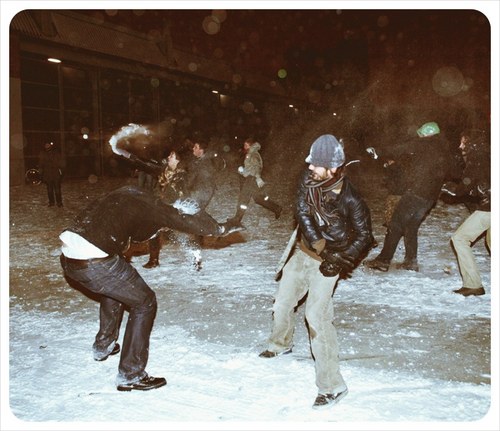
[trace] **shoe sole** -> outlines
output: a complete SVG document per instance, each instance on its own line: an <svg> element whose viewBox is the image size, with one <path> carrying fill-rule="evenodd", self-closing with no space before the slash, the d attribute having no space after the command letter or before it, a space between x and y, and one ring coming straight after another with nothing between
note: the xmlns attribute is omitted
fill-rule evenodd
<svg viewBox="0 0 500 431"><path fill-rule="evenodd" d="M280 356L292 353L292 349L287 350L282 352L272 352L275 354L271 356L263 356L259 355L259 357L267 359L274 358L278 356Z"/></svg>
<svg viewBox="0 0 500 431"><path fill-rule="evenodd" d="M115 344L115 346L111 352L106 356L102 358L98 359L95 358L94 357L95 361L101 362L106 360L110 356L111 356L115 355L119 353L121 349L119 345ZM118 346L117 350L116 347L116 346Z"/></svg>
<svg viewBox="0 0 500 431"><path fill-rule="evenodd" d="M315 405L313 404L312 408L316 410L320 410L329 408L333 406L339 402L348 394L348 390L346 390L334 400L330 403L322 405Z"/></svg>
<svg viewBox="0 0 500 431"><path fill-rule="evenodd" d="M139 391L146 391L159 388L164 386L168 383L165 381L154 385L142 387L126 386L119 386L118 385L117 390L123 392L130 392L134 390Z"/></svg>

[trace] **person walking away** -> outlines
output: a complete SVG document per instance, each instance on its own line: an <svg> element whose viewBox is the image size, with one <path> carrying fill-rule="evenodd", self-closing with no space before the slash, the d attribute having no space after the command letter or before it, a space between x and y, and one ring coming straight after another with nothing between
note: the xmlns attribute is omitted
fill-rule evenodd
<svg viewBox="0 0 500 431"><path fill-rule="evenodd" d="M58 208L63 206L62 197L62 191L61 187L63 172L65 165L64 159L59 151L55 150L53 142L45 143L44 148L39 155L38 167L40 172L42 181L46 184L48 199L48 206L51 207L57 204Z"/></svg>
<svg viewBox="0 0 500 431"><path fill-rule="evenodd" d="M166 385L166 378L150 376L145 370L148 360L150 336L157 309L157 303L155 294L132 265L124 259L123 255L131 241L143 242L155 235L160 229L167 228L191 234L217 236L225 234L218 223L199 214L188 215L163 202L150 192L131 186L125 186L110 193L92 203L77 216L74 222L59 235L62 242L60 261L65 276L71 286L78 289L82 288L100 296L100 326L93 345L94 360L102 361L121 351L117 341L125 307L129 314L124 335L116 382L117 391L150 390Z"/></svg>
<svg viewBox="0 0 500 431"><path fill-rule="evenodd" d="M480 273L472 248L478 238L484 234L488 251L491 253L491 185L490 162L490 138L486 133L481 133L474 136L469 132L463 132L461 137L460 149L465 163L465 167L461 183L446 183L443 190L452 195L459 201L465 203L470 212L466 220L460 225L451 238L451 242L455 251L462 280L462 287L452 292L465 296L478 296L486 294L482 283Z"/></svg>
<svg viewBox="0 0 500 431"><path fill-rule="evenodd" d="M401 183L405 185L405 190L395 207L387 228L383 248L377 257L363 261L365 266L374 270L387 272L400 240L404 238L405 255L402 263L398 264L398 268L415 271L419 271L418 256L418 231L421 224L436 202L441 192L441 188L447 179L456 178L461 175L461 165L451 151L448 142L440 133L440 128L436 122L429 122L421 126L417 131L417 137L413 138L394 150L391 158L397 163L402 163L399 172L403 174L404 178L400 178Z"/></svg>
<svg viewBox="0 0 500 431"><path fill-rule="evenodd" d="M261 145L252 138L245 139L243 147L245 154L244 164L238 168L238 173L241 175L240 180L240 188L236 213L230 220L236 224L240 224L252 198L255 203L270 211L274 214L277 220L280 216L283 208L272 200L266 190L266 184L262 178L263 162L260 153Z"/></svg>
<svg viewBox="0 0 500 431"><path fill-rule="evenodd" d="M311 350L315 364L316 384L319 392L312 407L316 409L328 407L340 401L349 391L340 372L338 339L334 323L333 294L339 278L346 278L373 245L370 210L346 174L344 149L335 136L328 134L316 138L305 161L309 164L302 174L298 188L295 212L299 233L297 243L283 269L273 308L273 325L267 349L258 355L263 358L273 358L292 351L296 307L301 299L307 294L305 314L308 326Z"/></svg>

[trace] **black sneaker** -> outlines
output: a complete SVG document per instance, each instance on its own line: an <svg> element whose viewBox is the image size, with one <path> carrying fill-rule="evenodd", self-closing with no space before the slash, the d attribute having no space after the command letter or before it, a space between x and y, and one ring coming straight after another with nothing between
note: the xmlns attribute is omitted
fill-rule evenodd
<svg viewBox="0 0 500 431"><path fill-rule="evenodd" d="M325 408L330 407L339 402L343 398L347 395L348 391L347 389L342 392L337 393L333 394L331 393L323 394L319 393L316 398L314 403L312 407L314 409L321 409Z"/></svg>
<svg viewBox="0 0 500 431"><path fill-rule="evenodd" d="M111 352L110 353L103 356L99 356L94 353L94 359L97 361L103 361L107 359L110 356L118 354L120 351L120 345L117 343L116 342Z"/></svg>
<svg viewBox="0 0 500 431"><path fill-rule="evenodd" d="M165 378L161 377L153 377L147 375L137 382L133 383L123 384L117 386L117 391L129 391L136 390L145 391L155 389L166 385L167 383Z"/></svg>
<svg viewBox="0 0 500 431"><path fill-rule="evenodd" d="M366 260L363 263L363 265L371 269L378 270L378 271L387 272L389 269L389 263L387 262L382 261L375 258L376 259Z"/></svg>
<svg viewBox="0 0 500 431"><path fill-rule="evenodd" d="M266 358L271 358L282 355L288 354L292 352L292 348L290 348L282 352L275 352L268 350L266 350L260 353L259 356L259 357Z"/></svg>

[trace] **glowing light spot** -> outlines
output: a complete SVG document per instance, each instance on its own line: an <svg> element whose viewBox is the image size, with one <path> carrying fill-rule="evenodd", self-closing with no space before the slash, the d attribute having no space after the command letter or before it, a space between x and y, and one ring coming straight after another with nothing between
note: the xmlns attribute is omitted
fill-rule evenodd
<svg viewBox="0 0 500 431"><path fill-rule="evenodd" d="M242 110L246 113L248 114L254 112L255 108L253 103L249 101L245 101L242 106Z"/></svg>
<svg viewBox="0 0 500 431"><path fill-rule="evenodd" d="M88 181L89 183L94 184L98 182L98 178L95 174L91 174L90 176L89 174Z"/></svg>
<svg viewBox="0 0 500 431"><path fill-rule="evenodd" d="M242 82L242 76L239 74L233 74L232 79L232 81L236 84L238 84Z"/></svg>
<svg viewBox="0 0 500 431"><path fill-rule="evenodd" d="M213 10L212 13L212 17L218 21L220 23L224 22L226 20L227 16L227 12L224 10Z"/></svg>
<svg viewBox="0 0 500 431"><path fill-rule="evenodd" d="M231 150L230 146L226 144L226 145L223 146L223 151L227 153L228 152Z"/></svg>
<svg viewBox="0 0 500 431"><path fill-rule="evenodd" d="M87 134L83 134L82 137L85 141L86 140L89 138L89 135Z"/></svg>
<svg viewBox="0 0 500 431"><path fill-rule="evenodd" d="M432 85L435 92L440 95L444 97L448 97L456 95L461 92L464 86L465 82L464 76L460 70L453 66L451 67L444 67L437 70L432 79Z"/></svg>
<svg viewBox="0 0 500 431"><path fill-rule="evenodd" d="M188 64L188 69L190 72L194 72L197 71L198 67L196 63L192 62Z"/></svg>
<svg viewBox="0 0 500 431"><path fill-rule="evenodd" d="M54 63L61 63L61 60L56 58L48 58L47 61Z"/></svg>
<svg viewBox="0 0 500 431"><path fill-rule="evenodd" d="M202 27L205 32L210 35L213 35L218 33L220 29L220 24L216 18L215 20L213 16L208 16L206 17L205 17L202 23Z"/></svg>
<svg viewBox="0 0 500 431"><path fill-rule="evenodd" d="M286 78L287 74L287 71L284 69L280 69L277 74L280 79L282 79Z"/></svg>

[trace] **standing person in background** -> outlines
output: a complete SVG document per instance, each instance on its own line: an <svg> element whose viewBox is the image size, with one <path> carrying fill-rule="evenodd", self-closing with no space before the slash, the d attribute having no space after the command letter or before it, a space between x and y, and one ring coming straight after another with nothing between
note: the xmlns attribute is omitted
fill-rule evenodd
<svg viewBox="0 0 500 431"><path fill-rule="evenodd" d="M281 206L271 200L265 189L265 183L261 176L263 167L263 162L259 152L261 145L252 138L245 139L243 147L245 154L244 164L238 168L238 173L241 175L240 180L240 189L237 208L234 216L229 221L241 225L241 221L248 207L250 200L253 199L255 203L274 213L276 220L280 217L282 210Z"/></svg>
<svg viewBox="0 0 500 431"><path fill-rule="evenodd" d="M198 131L191 139L193 157L188 165L185 192L185 199L194 202L204 212L212 200L216 189L217 163L220 159L217 153L208 150L208 142ZM245 229L238 223L234 223L229 219L223 224L228 231L234 232ZM198 242L202 242L202 237L197 237Z"/></svg>
<svg viewBox="0 0 500 431"><path fill-rule="evenodd" d="M491 251L491 191L490 158L490 138L485 133L474 136L466 132L461 135L460 147L465 164L461 183L447 183L443 189L461 202L465 203L471 214L459 227L451 237L451 242L455 250L462 279L462 287L453 292L465 296L477 296L484 295L485 291L481 281L481 276L471 247L481 235L485 234L487 248Z"/></svg>
<svg viewBox="0 0 500 431"><path fill-rule="evenodd" d="M399 172L405 177L399 180L405 186L405 190L396 205L388 225L383 247L379 255L372 259L365 260L364 265L369 268L380 271L387 272L400 240L403 236L405 251L404 261L397 266L401 269L419 271L418 256L418 230L423 221L437 201L441 192L441 188L447 179L461 177L461 165L452 152L447 141L440 133L440 129L437 123L430 122L422 125L417 131L417 136L406 142L399 148L393 149L392 159L397 163L402 163Z"/></svg>
<svg viewBox="0 0 500 431"><path fill-rule="evenodd" d="M186 171L182 165L178 151L172 150L168 156L166 166L158 177L157 186L157 195L166 203L172 204L179 199L183 198L185 194ZM145 268L154 268L159 266L159 258L161 247L161 231L148 241L149 249L149 259L147 263L142 266Z"/></svg>
<svg viewBox="0 0 500 431"><path fill-rule="evenodd" d="M271 358L292 352L295 314L299 301L307 295L305 314L309 330L311 351L315 362L316 382L318 393L313 405L315 409L331 406L339 401L347 394L348 390L339 368L339 350L336 330L334 326L333 294L339 278L347 276L351 272L373 244L370 210L346 175L344 149L334 135L322 135L314 141L306 161L309 165L302 175L299 183L295 213L300 237L299 243L283 269L273 308L273 326L267 349L258 356L265 358Z"/></svg>
<svg viewBox="0 0 500 431"><path fill-rule="evenodd" d="M191 139L192 145L192 151L193 157L190 161L187 168L186 187L186 197L191 199L197 203L200 209L205 210L210 203L216 189L216 170L213 158L218 157L216 153L208 152L208 141L199 133L195 133Z"/></svg>
<svg viewBox="0 0 500 431"><path fill-rule="evenodd" d="M44 150L40 152L39 157L38 165L41 175L42 182L46 183L48 199L48 206L50 207L56 204L59 208L63 206L61 185L65 163L61 154L54 149L54 144L51 142L44 145Z"/></svg>

